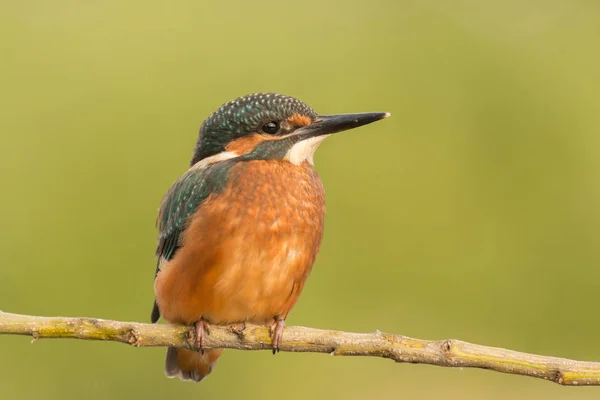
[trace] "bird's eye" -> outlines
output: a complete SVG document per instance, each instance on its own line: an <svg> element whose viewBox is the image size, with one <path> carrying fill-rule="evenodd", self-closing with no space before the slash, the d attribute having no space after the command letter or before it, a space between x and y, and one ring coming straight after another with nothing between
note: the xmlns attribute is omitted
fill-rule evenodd
<svg viewBox="0 0 600 400"><path fill-rule="evenodd" d="M261 129L264 133L271 134L275 134L279 132L280 128L280 126L278 122L274 121L272 121L265 123L261 128Z"/></svg>

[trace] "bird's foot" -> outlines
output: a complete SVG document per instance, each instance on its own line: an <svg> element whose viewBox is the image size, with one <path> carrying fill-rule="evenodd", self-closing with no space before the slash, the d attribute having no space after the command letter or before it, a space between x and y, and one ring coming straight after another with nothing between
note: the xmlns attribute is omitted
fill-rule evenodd
<svg viewBox="0 0 600 400"><path fill-rule="evenodd" d="M201 354L204 354L205 350L205 337L210 335L210 328L208 322L203 319L201 319L195 323L195 343L196 347L200 350Z"/></svg>
<svg viewBox="0 0 600 400"><path fill-rule="evenodd" d="M279 352L282 339L283 331L285 327L285 320L279 316L274 317L274 322L271 327L271 333L273 337L272 341L273 349L273 354Z"/></svg>

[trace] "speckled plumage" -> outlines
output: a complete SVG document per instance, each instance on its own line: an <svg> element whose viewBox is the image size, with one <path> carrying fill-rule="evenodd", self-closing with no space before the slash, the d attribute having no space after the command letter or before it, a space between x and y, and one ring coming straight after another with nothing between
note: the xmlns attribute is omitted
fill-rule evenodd
<svg viewBox="0 0 600 400"><path fill-rule="evenodd" d="M235 99L224 104L207 118L201 126L191 165L193 165L202 159L218 153L225 150L223 144L244 136L256 131L257 126L264 122L289 118L296 114L306 116L314 119L317 115L314 110L304 103L292 97L274 93L254 93Z"/></svg>

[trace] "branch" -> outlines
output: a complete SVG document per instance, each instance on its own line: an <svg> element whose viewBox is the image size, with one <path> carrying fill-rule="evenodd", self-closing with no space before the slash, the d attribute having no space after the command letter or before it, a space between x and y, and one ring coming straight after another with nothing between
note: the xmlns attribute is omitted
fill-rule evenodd
<svg viewBox="0 0 600 400"><path fill-rule="evenodd" d="M542 356L474 344L452 339L435 341L416 339L399 335L377 332L367 334L315 329L302 327L285 327L280 351L328 353L334 355L370 356L389 358L397 362L418 363L449 367L472 367L544 379L563 385L600 385L600 363L578 361L561 358ZM0 334L30 335L34 342L41 338L69 338L114 341L141 347L171 346L193 350L193 328L180 325L158 325L87 318L41 317L5 313L0 311ZM248 324L225 326L211 325L211 333L206 339L206 348L229 348L243 350L256 350L271 349L271 337L269 327Z"/></svg>

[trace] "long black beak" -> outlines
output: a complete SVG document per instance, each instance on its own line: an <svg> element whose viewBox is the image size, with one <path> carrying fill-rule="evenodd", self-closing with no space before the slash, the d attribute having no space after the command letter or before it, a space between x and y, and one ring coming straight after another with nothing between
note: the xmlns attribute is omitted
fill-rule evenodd
<svg viewBox="0 0 600 400"><path fill-rule="evenodd" d="M297 130L296 134L301 135L303 139L311 137L326 135L355 128L375 122L390 116L390 113L382 112L373 112L371 113L343 114L324 116L318 116L314 123L303 127Z"/></svg>

